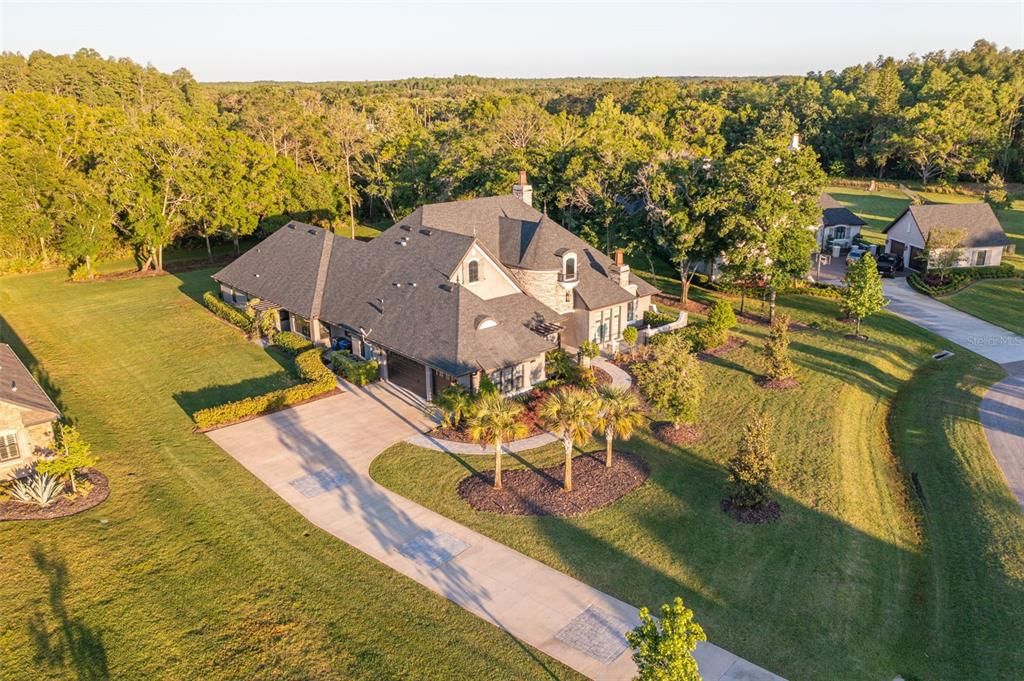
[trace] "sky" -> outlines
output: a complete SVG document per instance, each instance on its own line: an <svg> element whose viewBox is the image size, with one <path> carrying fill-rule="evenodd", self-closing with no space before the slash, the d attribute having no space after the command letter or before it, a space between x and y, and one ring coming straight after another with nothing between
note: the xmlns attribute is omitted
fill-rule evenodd
<svg viewBox="0 0 1024 681"><path fill-rule="evenodd" d="M803 2L485 2L101 2L18 2L0 0L0 50L27 54L38 49L53 53L71 53L82 47L171 71L184 66L200 81L282 80L287 81L374 80L461 74L510 77L602 76L610 77L782 75L841 68L875 59L880 54L903 57L938 50L966 49L981 38L1015 49L1024 48L1024 0L993 2L865 2L856 0Z"/></svg>

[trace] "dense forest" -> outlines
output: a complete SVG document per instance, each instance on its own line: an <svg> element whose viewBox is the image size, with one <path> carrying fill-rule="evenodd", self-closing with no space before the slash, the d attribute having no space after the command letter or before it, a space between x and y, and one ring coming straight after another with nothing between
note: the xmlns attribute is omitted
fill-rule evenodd
<svg viewBox="0 0 1024 681"><path fill-rule="evenodd" d="M1024 54L980 41L970 50L896 58L800 77L733 79L598 79L510 80L461 77L368 83L273 84L200 84L184 68L168 75L125 59L106 59L90 49L62 56L0 54L0 272L62 264L75 276L88 276L96 258L133 251L141 267L162 268L164 247L184 239L234 241L295 217L355 235L356 224L387 224L424 202L508 192L521 168L530 173L537 205L599 247L623 246L632 252L669 258L686 272L688 261L729 250L735 268L749 270L751 257L806 260L806 237L773 235L768 216L783 211L796 226L814 213L813 199L827 174L914 179L926 183L1023 181L1024 135L1018 126L1024 94ZM798 198L792 206L779 207L777 191ZM804 141L798 152L786 149L794 132Z"/></svg>

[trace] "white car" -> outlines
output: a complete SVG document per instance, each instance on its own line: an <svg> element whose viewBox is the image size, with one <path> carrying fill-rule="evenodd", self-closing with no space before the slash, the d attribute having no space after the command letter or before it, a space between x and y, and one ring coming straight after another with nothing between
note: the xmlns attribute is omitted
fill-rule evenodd
<svg viewBox="0 0 1024 681"><path fill-rule="evenodd" d="M846 263L849 267L849 265L859 261L864 254L868 253L868 251L864 249L858 248L854 248L847 254L846 259Z"/></svg>

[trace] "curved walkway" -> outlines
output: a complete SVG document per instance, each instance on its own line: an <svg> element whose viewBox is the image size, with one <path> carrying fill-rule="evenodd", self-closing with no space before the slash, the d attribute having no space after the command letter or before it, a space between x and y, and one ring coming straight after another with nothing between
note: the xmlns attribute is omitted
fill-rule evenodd
<svg viewBox="0 0 1024 681"><path fill-rule="evenodd" d="M1024 337L948 306L914 290L902 278L884 282L884 291L890 302L888 310L1002 366L1009 374L1007 378L991 386L979 404L979 416L993 455L1004 475L1011 491L1024 511Z"/></svg>
<svg viewBox="0 0 1024 681"><path fill-rule="evenodd" d="M583 674L604 681L632 679L637 672L623 634L638 623L636 607L608 595L386 489L371 479L370 464L382 449L432 425L415 399L385 383L363 388L347 386L344 393L210 432L208 436L313 524ZM695 653L704 681L776 681L780 678L712 644L701 643ZM553 676L538 659L536 678Z"/></svg>
<svg viewBox="0 0 1024 681"><path fill-rule="evenodd" d="M417 433L405 439L407 443L423 448L441 452L468 455L488 455L494 453L493 449L487 445L452 441L434 437L427 433ZM534 436L504 444L502 449L505 453L519 453L540 447L559 440L556 436L548 431ZM612 386L626 388L632 387L632 379L629 374L614 364L603 358L599 357L592 360L595 366L602 369L612 377Z"/></svg>

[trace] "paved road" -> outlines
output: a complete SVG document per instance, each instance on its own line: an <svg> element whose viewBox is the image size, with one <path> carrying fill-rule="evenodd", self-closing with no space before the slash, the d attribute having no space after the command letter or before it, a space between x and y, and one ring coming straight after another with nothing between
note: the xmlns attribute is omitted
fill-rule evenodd
<svg viewBox="0 0 1024 681"><path fill-rule="evenodd" d="M589 677L602 680L631 679L636 673L623 633L638 623L635 608L379 486L369 476L370 463L383 448L432 426L415 399L385 384L362 389L349 387L347 392L223 429L207 435L315 525ZM776 681L780 678L712 644L700 644L696 654L705 681Z"/></svg>
<svg viewBox="0 0 1024 681"><path fill-rule="evenodd" d="M902 279L884 282L884 291L891 301L887 309L959 345L1002 365L1009 375L1003 380L991 386L979 405L980 419L994 457L1003 472L1009 486L1024 511L1024 337L955 309L915 291Z"/></svg>

